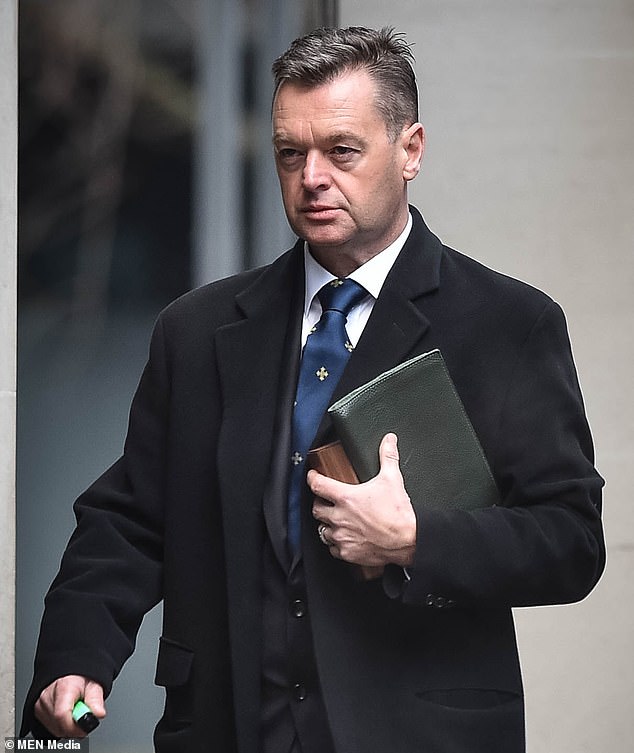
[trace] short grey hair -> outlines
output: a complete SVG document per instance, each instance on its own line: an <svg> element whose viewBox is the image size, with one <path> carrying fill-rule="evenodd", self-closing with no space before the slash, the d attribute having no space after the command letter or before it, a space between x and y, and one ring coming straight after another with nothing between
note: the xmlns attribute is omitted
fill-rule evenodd
<svg viewBox="0 0 634 753"><path fill-rule="evenodd" d="M415 74L413 69L414 59L410 46L404 39L403 35L388 27L378 30L361 27L342 28L321 28L295 40L286 51L274 62L272 69L274 80L274 98L283 83L290 82L311 87L329 83L344 73L359 70L366 70L376 85L376 106L385 123L388 136L394 141L404 128L418 121L418 94Z"/></svg>

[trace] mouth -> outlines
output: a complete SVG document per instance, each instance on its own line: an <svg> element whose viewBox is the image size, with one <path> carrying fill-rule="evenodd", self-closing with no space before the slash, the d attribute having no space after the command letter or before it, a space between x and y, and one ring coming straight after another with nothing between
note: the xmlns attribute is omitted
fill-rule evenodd
<svg viewBox="0 0 634 753"><path fill-rule="evenodd" d="M339 211L341 211L339 207L327 205L316 205L308 205L301 207L300 212L309 219L316 220L327 221L333 219Z"/></svg>

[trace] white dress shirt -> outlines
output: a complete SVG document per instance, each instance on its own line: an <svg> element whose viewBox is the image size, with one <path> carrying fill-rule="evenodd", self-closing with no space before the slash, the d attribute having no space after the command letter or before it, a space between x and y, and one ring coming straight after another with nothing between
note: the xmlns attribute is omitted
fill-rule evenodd
<svg viewBox="0 0 634 753"><path fill-rule="evenodd" d="M359 283L368 291L368 295L356 306L351 311L347 319L346 330L352 346L356 346L368 320L385 280L408 237L412 226L412 217L408 214L408 221L403 231L392 244L352 272L348 277ZM324 285L336 278L316 261L309 251L308 244L305 244L304 250L305 270L305 295L302 334L302 349L305 344L309 333L321 317L322 309L317 294Z"/></svg>

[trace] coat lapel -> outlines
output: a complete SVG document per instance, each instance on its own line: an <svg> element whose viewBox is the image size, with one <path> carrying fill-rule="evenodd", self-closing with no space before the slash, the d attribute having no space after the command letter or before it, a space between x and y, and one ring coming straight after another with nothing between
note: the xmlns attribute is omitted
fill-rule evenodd
<svg viewBox="0 0 634 753"><path fill-rule="evenodd" d="M261 571L264 525L262 502L275 440L274 431L280 384L287 370L285 362L287 332L301 272L301 252L294 250L281 257L235 299L243 318L217 330L215 340L223 412L218 444L219 484L223 510L223 524L225 537L230 629L235 702L239 715L237 727L241 750L257 749L261 673Z"/></svg>

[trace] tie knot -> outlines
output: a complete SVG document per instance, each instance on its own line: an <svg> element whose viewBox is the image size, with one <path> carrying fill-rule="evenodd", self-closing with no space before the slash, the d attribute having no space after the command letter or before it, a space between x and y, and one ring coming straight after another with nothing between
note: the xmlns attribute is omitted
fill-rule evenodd
<svg viewBox="0 0 634 753"><path fill-rule="evenodd" d="M335 310L340 312L347 317L349 313L367 294L366 289L358 283L353 280L347 278L334 280L322 287L317 294L323 311L331 310Z"/></svg>

